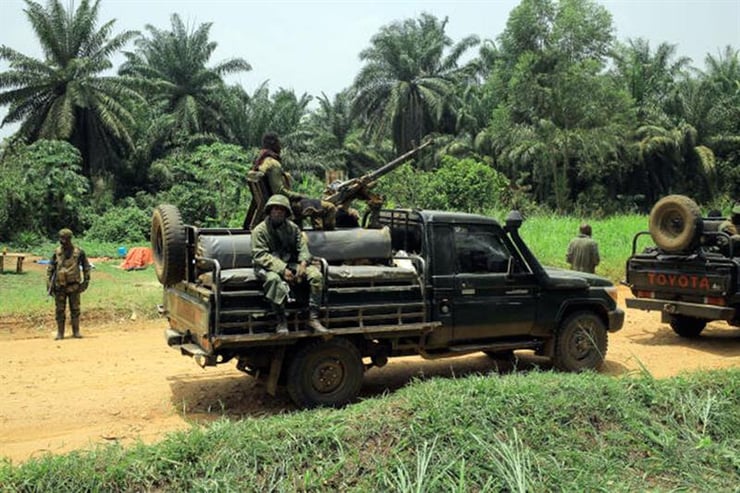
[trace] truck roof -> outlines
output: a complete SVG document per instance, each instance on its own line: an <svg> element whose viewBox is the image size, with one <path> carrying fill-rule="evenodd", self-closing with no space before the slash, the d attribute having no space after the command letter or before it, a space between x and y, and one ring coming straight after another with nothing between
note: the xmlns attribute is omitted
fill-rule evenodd
<svg viewBox="0 0 740 493"><path fill-rule="evenodd" d="M398 212L408 214L410 219L415 220L420 220L426 223L438 223L453 224L457 223L472 224L492 225L500 227L500 223L493 218L476 214L457 212L431 210L409 209L394 209L393 212Z"/></svg>

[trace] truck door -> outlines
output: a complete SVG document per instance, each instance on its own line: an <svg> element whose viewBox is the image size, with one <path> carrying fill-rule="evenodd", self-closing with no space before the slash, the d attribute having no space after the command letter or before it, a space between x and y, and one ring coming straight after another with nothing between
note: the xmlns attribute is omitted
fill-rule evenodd
<svg viewBox="0 0 740 493"><path fill-rule="evenodd" d="M452 302L452 309L454 324L454 339L459 340L471 340L495 337L525 335L531 332L536 317L539 288L534 275L519 258L518 253L503 240L503 233L500 228L490 225L455 225L453 229L456 268L454 276ZM513 263L513 276L507 275L510 258Z"/></svg>

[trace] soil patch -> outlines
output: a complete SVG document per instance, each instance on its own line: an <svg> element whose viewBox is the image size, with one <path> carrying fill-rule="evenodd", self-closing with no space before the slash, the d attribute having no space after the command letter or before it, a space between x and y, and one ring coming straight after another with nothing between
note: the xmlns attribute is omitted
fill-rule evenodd
<svg viewBox="0 0 740 493"><path fill-rule="evenodd" d="M47 453L57 454L110 442L130 443L159 441L167 433L224 416L235 419L247 416L257 417L296 410L283 390L275 398L267 394L262 384L236 370L233 363L204 370L166 345L164 338L165 320L103 322L87 319L83 313L82 331L85 338L54 341L51 326L0 333L0 349L6 358L0 380L5 395L0 404L0 454L18 462ZM656 313L628 310L624 330L610 335L607 359L602 372L609 375L620 376L647 369L654 377L662 378L700 369L716 369L737 366L740 362L740 330L719 322L710 324L700 338L692 340L677 337ZM386 367L372 369L365 375L362 396L372 396L407 385L412 379L480 373L497 373L497 363L480 353L458 358L430 361L415 357L392 359ZM522 354L520 368L525 369L539 363L532 355ZM620 290L621 306L628 292L623 286Z"/></svg>

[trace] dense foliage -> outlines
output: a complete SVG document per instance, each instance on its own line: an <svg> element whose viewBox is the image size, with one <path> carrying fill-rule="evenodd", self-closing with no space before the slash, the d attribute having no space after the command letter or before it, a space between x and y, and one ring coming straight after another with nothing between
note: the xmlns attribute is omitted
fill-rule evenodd
<svg viewBox="0 0 740 493"><path fill-rule="evenodd" d="M589 216L648 210L659 197L684 192L704 205L725 208L740 196L740 51L731 45L705 59L703 72L667 41L653 47L642 38L617 41L609 10L593 0L523 0L511 13L502 33L471 34L455 41L446 34L447 21L426 13L381 27L358 55L363 64L352 85L335 96L299 94L282 88L272 92L266 81L251 94L223 77L252 69L243 58L214 63L209 22L188 28L175 12L168 28L146 25L143 33L113 30L115 21L98 20L99 1L84 0L68 8L61 0L47 0L45 5L26 0L28 21L45 55L37 60L12 47L0 46L0 59L7 61L10 69L0 74L0 104L9 108L3 123L21 123L20 130L0 147L0 239L7 241L46 236L62 225L104 240L138 238L142 220L159 201L179 205L188 221L206 225L240 225L249 199L244 176L266 130L280 133L285 167L293 174L294 184L317 196L325 180L357 176L379 166L431 136L435 147L384 179L380 188L391 204L479 211L502 205ZM119 52L126 56L116 75L103 75Z"/></svg>

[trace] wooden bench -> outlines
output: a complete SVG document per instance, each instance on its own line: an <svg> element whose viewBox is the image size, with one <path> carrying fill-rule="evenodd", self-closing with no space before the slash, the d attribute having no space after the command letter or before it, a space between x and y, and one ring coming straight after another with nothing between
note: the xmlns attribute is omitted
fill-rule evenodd
<svg viewBox="0 0 740 493"><path fill-rule="evenodd" d="M7 257L11 259L16 259L16 273L23 273L23 262L25 258L25 254L13 253L2 253L2 255L0 258L0 273L4 272L5 266L5 258Z"/></svg>

